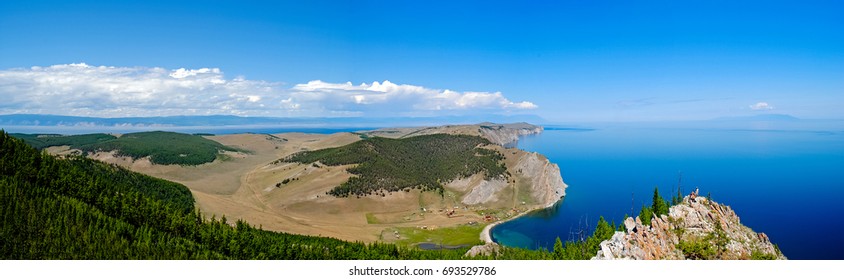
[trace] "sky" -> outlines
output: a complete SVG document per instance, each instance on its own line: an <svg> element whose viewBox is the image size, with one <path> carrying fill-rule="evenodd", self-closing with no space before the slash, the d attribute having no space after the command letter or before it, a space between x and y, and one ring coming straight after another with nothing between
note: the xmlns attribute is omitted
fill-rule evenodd
<svg viewBox="0 0 844 280"><path fill-rule="evenodd" d="M31 113L107 117L175 115L301 116L330 117L440 116L490 114L539 116L551 122L692 120L760 114L787 114L806 119L844 119L844 5L839 1L555 1L533 3L481 1L4 1L0 2L0 114Z"/></svg>

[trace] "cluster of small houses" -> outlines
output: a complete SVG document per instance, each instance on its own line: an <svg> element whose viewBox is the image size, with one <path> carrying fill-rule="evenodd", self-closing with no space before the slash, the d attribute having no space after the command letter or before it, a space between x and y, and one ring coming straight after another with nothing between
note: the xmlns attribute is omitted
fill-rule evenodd
<svg viewBox="0 0 844 280"><path fill-rule="evenodd" d="M449 218L460 217L464 215L456 215L457 211L461 207L455 206L452 208L445 208L437 210L440 213L444 213ZM482 212L479 214L483 215L483 221L488 223L501 220L501 218L491 214L486 214ZM513 208L505 214L509 217L519 213L518 209ZM418 226L417 228L424 230L435 230L438 228L435 226ZM400 239L401 235L398 230L394 230L393 232L395 239ZM424 216L424 213L429 212L433 213L433 211L430 211L422 206L420 216ZM476 225L480 222L476 221L469 221L466 225ZM464 207L464 211L469 209Z"/></svg>
<svg viewBox="0 0 844 280"><path fill-rule="evenodd" d="M461 207L455 206L452 208L447 208L439 209L438 212L443 213L449 218L461 217L464 215L457 215L457 211ZM491 214L486 214L482 212L483 218L482 218L484 222L492 222L501 220L501 218ZM507 212L508 218L512 215L518 214L520 211L514 208ZM428 230L432 230L436 229L436 226L418 226L419 229ZM477 225L479 221L471 221L466 224L469 225ZM424 213L429 211L428 209L424 208L419 209ZM397 238L399 237L398 232L395 232ZM468 210L468 209L464 207L464 210ZM423 213L419 215L424 215Z"/></svg>

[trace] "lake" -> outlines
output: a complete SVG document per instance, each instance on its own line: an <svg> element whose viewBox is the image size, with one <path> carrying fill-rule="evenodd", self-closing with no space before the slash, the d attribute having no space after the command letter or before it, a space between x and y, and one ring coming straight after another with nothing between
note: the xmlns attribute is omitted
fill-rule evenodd
<svg viewBox="0 0 844 280"><path fill-rule="evenodd" d="M699 186L702 196L710 193L714 201L731 206L741 218L742 223L758 232L765 232L789 259L844 259L844 223L840 222L844 209L844 130L794 130L715 129L711 128L687 129L608 125L592 129L571 129L548 127L542 134L522 137L516 146L522 149L541 153L560 166L563 179L569 186L564 200L550 208L538 211L494 227L491 233L494 241L504 245L534 249L542 247L551 250L556 237L566 240L575 237L579 231L593 229L600 216L620 224L625 214L637 213L643 205L650 204L655 186L666 199L676 193L679 179L685 195Z"/></svg>

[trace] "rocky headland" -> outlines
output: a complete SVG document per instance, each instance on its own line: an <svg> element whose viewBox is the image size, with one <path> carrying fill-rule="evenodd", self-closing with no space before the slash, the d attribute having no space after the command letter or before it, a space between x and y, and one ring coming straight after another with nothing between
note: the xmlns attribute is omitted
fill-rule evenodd
<svg viewBox="0 0 844 280"><path fill-rule="evenodd" d="M601 260L624 259L644 260L653 259L679 260L686 259L718 259L727 260L750 259L787 259L763 232L758 233L741 223L739 218L730 207L711 201L704 197L693 198L687 195L680 204L670 207L669 214L653 218L650 225L644 225L639 217L625 219L624 224L626 231L616 232L610 240L603 241L600 245L601 248L593 259Z"/></svg>
<svg viewBox="0 0 844 280"><path fill-rule="evenodd" d="M521 175L530 180L529 188L529 192L537 203L546 207L550 207L561 199L565 194L565 190L567 186L563 181L560 170L558 165L550 162L547 158L535 152L527 153L520 157L513 169L516 169Z"/></svg>
<svg viewBox="0 0 844 280"><path fill-rule="evenodd" d="M543 129L541 126L532 125L527 123L500 124L486 123L481 123L479 131L482 136L494 143L501 145L506 145L512 143L517 142L520 136L542 133Z"/></svg>
<svg viewBox="0 0 844 280"><path fill-rule="evenodd" d="M565 195L566 184L562 180L559 167L540 154L523 151L509 145L524 135L542 133L543 127L524 123L502 124L482 123L480 124L398 128L328 134L287 133L269 134L246 133L203 137L227 146L251 152L239 154L223 154L213 162L196 166L165 165L153 164L146 158L134 159L119 156L113 153L89 153L88 155L109 163L120 165L145 174L181 183L191 189L199 207L204 213L244 220L267 229L299 234L329 236L346 240L370 242L406 238L395 233L402 228L430 229L478 224L487 225L512 219L522 214L554 204ZM488 178L481 173L443 183L444 193L416 191L393 192L357 198L344 198L325 195L331 190L354 176L346 170L352 165L328 166L318 164L279 163L278 159L298 152L338 147L373 137L401 139L430 134L456 134L482 137L490 141L481 148L496 151L501 157L508 176ZM65 146L48 149L53 154L73 153L74 149Z"/></svg>

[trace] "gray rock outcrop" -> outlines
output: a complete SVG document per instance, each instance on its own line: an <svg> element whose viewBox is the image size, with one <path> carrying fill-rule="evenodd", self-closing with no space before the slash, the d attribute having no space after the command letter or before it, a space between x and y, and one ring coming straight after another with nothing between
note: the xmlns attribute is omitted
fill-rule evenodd
<svg viewBox="0 0 844 280"><path fill-rule="evenodd" d="M687 196L682 203L671 207L667 216L655 217L651 220L651 225L644 225L639 218L628 218L623 222L627 232L617 232L608 240L601 242L599 251L593 259L753 259L785 259L784 255L773 245L764 233L757 233L740 223L740 219L730 207L713 202L701 197L693 199Z"/></svg>
<svg viewBox="0 0 844 280"><path fill-rule="evenodd" d="M524 135L537 134L541 133L544 129L542 127L525 123L501 124L482 123L479 130L481 134L481 136L489 140L493 143L500 145L504 145L518 141L519 137Z"/></svg>
<svg viewBox="0 0 844 280"><path fill-rule="evenodd" d="M462 198L462 203L468 205L472 205L481 204L494 201L498 199L498 193L502 190L508 185L507 181L500 179L493 180L483 180L476 186L467 194Z"/></svg>
<svg viewBox="0 0 844 280"><path fill-rule="evenodd" d="M483 245L478 245L474 246L468 250L465 256L469 257L473 257L481 255L484 256L491 256L497 254L500 249L500 245L493 243L487 243Z"/></svg>
<svg viewBox="0 0 844 280"><path fill-rule="evenodd" d="M546 158L537 153L533 152L521 157L514 168L523 176L531 179L530 190L533 199L538 203L547 207L552 205L560 200L565 194L565 190L567 186L563 181L560 170L557 164L553 164Z"/></svg>

